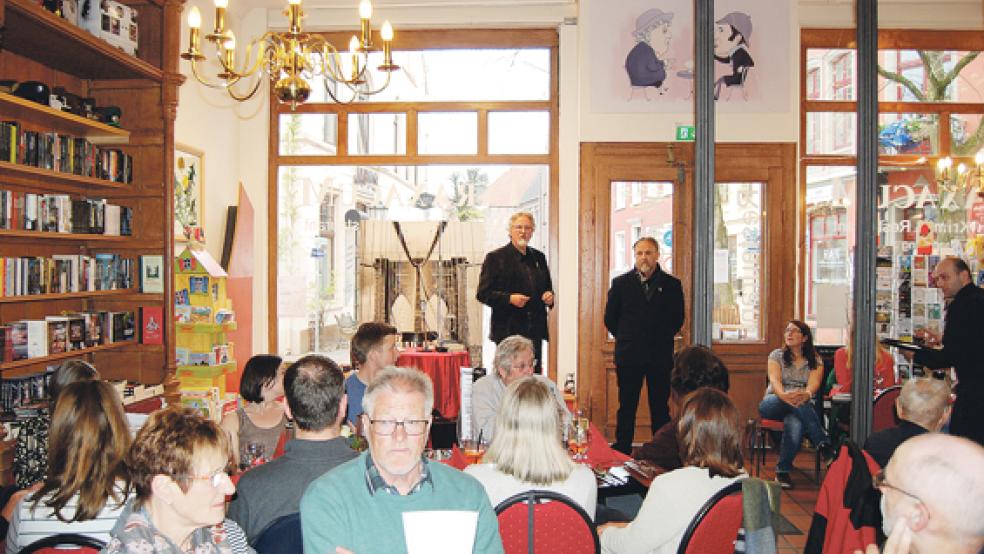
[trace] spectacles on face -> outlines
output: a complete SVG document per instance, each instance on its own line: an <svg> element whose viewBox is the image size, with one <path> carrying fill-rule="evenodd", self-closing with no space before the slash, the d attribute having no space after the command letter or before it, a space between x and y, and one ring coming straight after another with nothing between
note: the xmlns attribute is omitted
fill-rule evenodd
<svg viewBox="0 0 984 554"><path fill-rule="evenodd" d="M889 483L887 480L884 468L873 476L873 487L880 489L886 488L894 490L914 500L917 502L925 505L925 503L917 496Z"/></svg>
<svg viewBox="0 0 984 554"><path fill-rule="evenodd" d="M515 371L535 369L537 361L536 359L532 359L528 364L521 362L517 364L512 364L511 369Z"/></svg>
<svg viewBox="0 0 984 554"><path fill-rule="evenodd" d="M383 419L369 419L375 432L380 435L388 436L394 434L398 426L403 427L405 433L409 436L418 436L424 433L429 422L427 419L413 419L400 421Z"/></svg>
<svg viewBox="0 0 984 554"><path fill-rule="evenodd" d="M189 475L175 476L178 478L194 481L200 480L205 481L209 481L213 488L217 489L221 487L227 478L230 478L229 470L225 467L224 467L205 475Z"/></svg>

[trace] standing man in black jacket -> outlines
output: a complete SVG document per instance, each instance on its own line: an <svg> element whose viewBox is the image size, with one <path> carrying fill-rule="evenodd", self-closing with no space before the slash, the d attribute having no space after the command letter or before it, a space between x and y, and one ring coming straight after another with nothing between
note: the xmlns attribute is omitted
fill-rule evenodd
<svg viewBox="0 0 984 554"><path fill-rule="evenodd" d="M508 230L510 243L487 254L482 266L476 299L492 308L490 338L495 344L512 335L520 335L530 339L534 347L535 371L542 374L542 340L548 340L547 319L547 309L554 305L554 296L550 274L544 254L528 245L535 228L534 216L527 212L517 212L510 217Z"/></svg>
<svg viewBox="0 0 984 554"><path fill-rule="evenodd" d="M950 303L947 307L941 349L923 349L913 354L905 349L901 353L909 359L931 368L954 367L957 376L956 400L953 406L949 430L951 434L964 436L984 446L984 358L981 354L981 347L984 342L984 290L973 284L969 267L965 261L956 257L947 257L938 263L933 274L936 284Z"/></svg>
<svg viewBox="0 0 984 554"><path fill-rule="evenodd" d="M659 250L658 243L651 237L642 237L634 243L635 268L613 280L608 295L604 318L605 325L616 341L614 354L619 392L619 406L617 414L615 449L627 454L631 453L637 407L644 378L647 383L652 432L656 431L670 419L667 405L670 389L670 374L673 362L674 338L684 321L684 300L680 281L662 270L658 262Z"/></svg>

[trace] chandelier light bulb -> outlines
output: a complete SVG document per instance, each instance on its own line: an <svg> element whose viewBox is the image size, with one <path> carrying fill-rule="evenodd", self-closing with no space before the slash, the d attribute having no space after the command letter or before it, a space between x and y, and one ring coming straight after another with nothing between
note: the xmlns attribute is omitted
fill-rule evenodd
<svg viewBox="0 0 984 554"><path fill-rule="evenodd" d="M984 165L984 150L982 150L977 153L974 158L975 165L980 166Z"/></svg>
<svg viewBox="0 0 984 554"><path fill-rule="evenodd" d="M359 41L355 35L353 35L349 43L349 50L354 56L359 49Z"/></svg>
<svg viewBox="0 0 984 554"><path fill-rule="evenodd" d="M228 37L222 44L223 48L227 50L235 50L236 41L234 33L230 29L228 32Z"/></svg>
<svg viewBox="0 0 984 554"><path fill-rule="evenodd" d="M371 18L373 10L372 5L370 0L361 0L359 7L359 15L361 20L367 20Z"/></svg>
<svg viewBox="0 0 984 554"><path fill-rule="evenodd" d="M393 40L394 33L393 28L388 20L383 23L381 28L380 35L383 40L389 42ZM984 151L983 151L977 155L984 158Z"/></svg>
<svg viewBox="0 0 984 554"><path fill-rule="evenodd" d="M188 24L189 28L196 29L200 29L201 25L201 14L199 8L196 6L192 6L189 12L188 17Z"/></svg>
<svg viewBox="0 0 984 554"><path fill-rule="evenodd" d="M214 0L214 4L216 8L226 9L228 6L228 0Z"/></svg>
<svg viewBox="0 0 984 554"><path fill-rule="evenodd" d="M960 163L957 168L957 171L958 175L962 175L967 172L967 167L964 163Z"/></svg>
<svg viewBox="0 0 984 554"><path fill-rule="evenodd" d="M301 0L288 0L288 3L291 5L299 5L301 4Z"/></svg>

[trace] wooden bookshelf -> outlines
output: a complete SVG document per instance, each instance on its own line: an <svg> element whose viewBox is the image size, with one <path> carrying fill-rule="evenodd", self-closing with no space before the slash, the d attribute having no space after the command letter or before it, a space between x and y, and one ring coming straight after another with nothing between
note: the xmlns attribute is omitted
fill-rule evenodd
<svg viewBox="0 0 984 554"><path fill-rule="evenodd" d="M35 366L72 358L84 357L87 354L103 351L120 349L130 345L134 344L135 340L110 343L89 348L68 351L60 353L8 362L0 363L0 371L5 371L30 366Z"/></svg>
<svg viewBox="0 0 984 554"><path fill-rule="evenodd" d="M0 91L0 113L4 114L5 119L22 120L27 120L45 127L57 129L60 133L70 135L74 137L83 137L96 145L120 145L129 143L130 135L129 131L100 122L56 109Z"/></svg>
<svg viewBox="0 0 984 554"><path fill-rule="evenodd" d="M93 298L131 295L136 292L135 289L119 289L115 290L105 290L64 293L55 293L28 295L6 296L0 297L0 304L5 303L39 302L55 300L60 300L78 298Z"/></svg>
<svg viewBox="0 0 984 554"><path fill-rule="evenodd" d="M0 230L0 238L34 239L41 241L51 240L72 241L97 242L118 242L127 241L133 237L127 236L123 236L92 234L83 234L16 230Z"/></svg>
<svg viewBox="0 0 984 554"><path fill-rule="evenodd" d="M132 188L130 184L115 182L97 178L78 175L25 165L0 161L0 176L4 177L4 182L0 185L1 189L12 178L16 184L42 186L46 189L61 192L71 192L78 191L80 186L90 189L98 188L104 190L126 190Z"/></svg>

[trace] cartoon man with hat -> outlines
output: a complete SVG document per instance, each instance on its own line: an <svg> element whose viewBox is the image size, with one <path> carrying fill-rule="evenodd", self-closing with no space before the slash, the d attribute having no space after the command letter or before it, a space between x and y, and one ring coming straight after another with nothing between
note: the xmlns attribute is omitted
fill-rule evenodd
<svg viewBox="0 0 984 554"><path fill-rule="evenodd" d="M670 26L674 14L664 12L657 8L653 8L646 11L637 18L633 36L637 42L627 55L625 66L632 87L654 87L663 94L662 87L669 69L670 61L666 59L672 37Z"/></svg>
<svg viewBox="0 0 984 554"><path fill-rule="evenodd" d="M729 86L743 86L747 76L748 68L753 67L754 63L749 51L751 34L753 29L751 18L748 14L741 12L730 12L716 22L714 32L714 56L717 61L725 64L730 63L732 67L732 74L721 77L715 82L715 99L718 98L722 85Z"/></svg>

